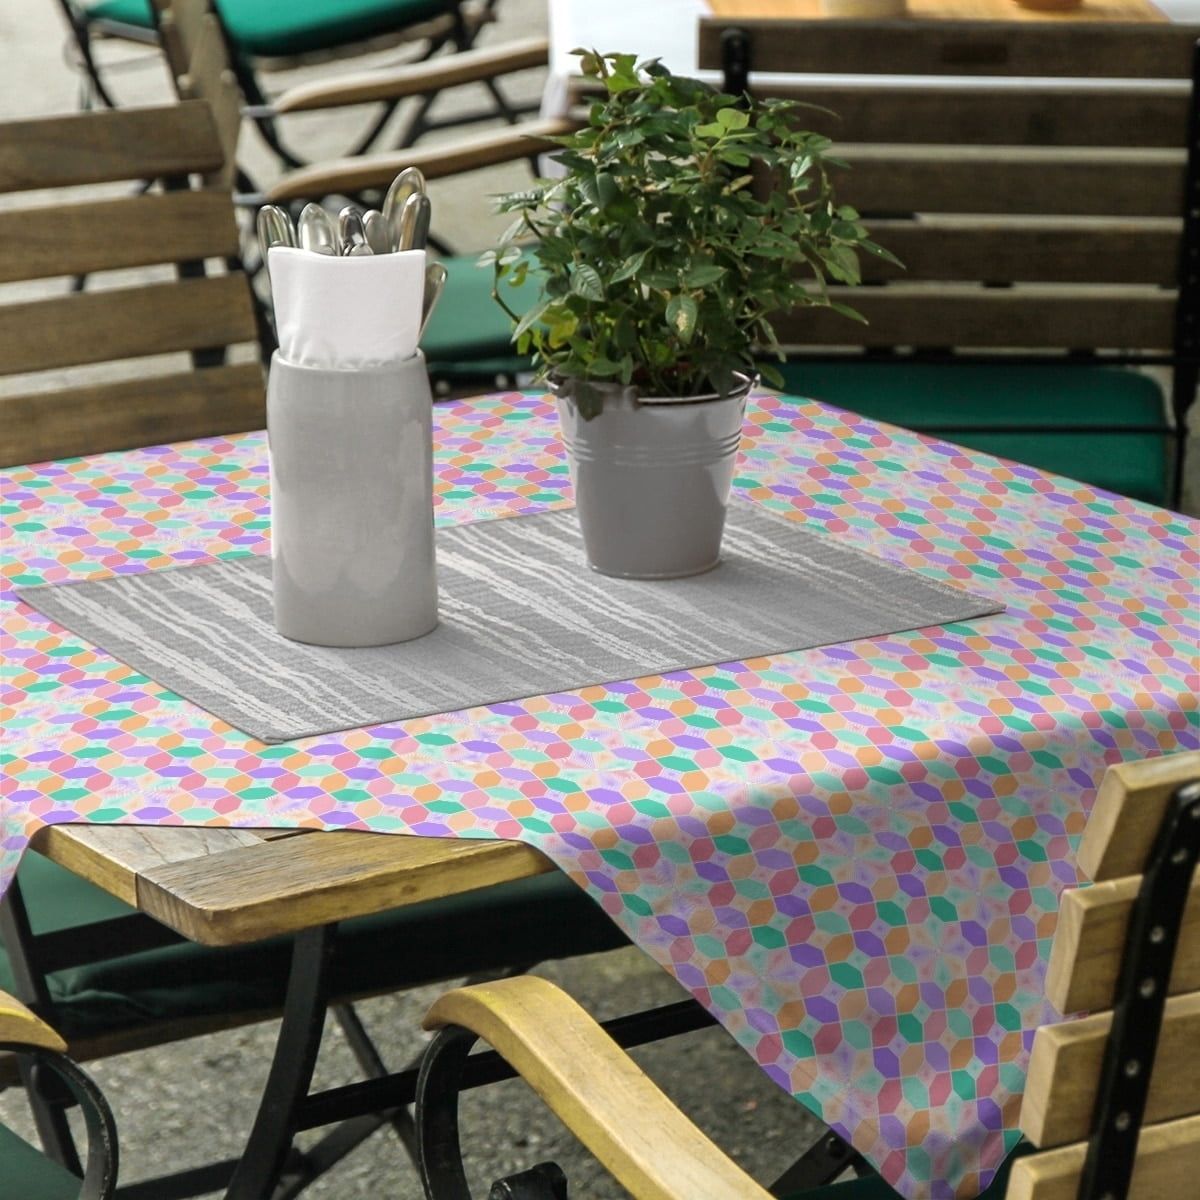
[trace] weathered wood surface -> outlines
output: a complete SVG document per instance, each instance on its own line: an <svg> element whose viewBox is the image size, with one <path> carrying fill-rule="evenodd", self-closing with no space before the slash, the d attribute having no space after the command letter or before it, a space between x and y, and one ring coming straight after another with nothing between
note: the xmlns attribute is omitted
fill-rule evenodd
<svg viewBox="0 0 1200 1200"><path fill-rule="evenodd" d="M791 346L951 346L984 348L1017 347L1035 349L1074 347L1165 350L1171 346L1174 326L1174 294L1145 288L1077 288L1065 286L994 289L955 284L923 290L913 286L898 285L879 288L830 287L829 296L857 310L869 320L866 326L828 310L800 307L778 317L776 327L781 343Z"/></svg>
<svg viewBox="0 0 1200 1200"><path fill-rule="evenodd" d="M1090 879L1098 882L1139 874L1144 868L1163 820L1169 799L1182 784L1200 781L1200 752L1194 751L1110 766L1102 781L1078 850L1078 865Z"/></svg>
<svg viewBox="0 0 1200 1200"><path fill-rule="evenodd" d="M194 941L210 945L237 944L528 877L555 869L550 861L533 848L513 842L340 832L282 836L280 832L142 827L131 833L123 828L70 825L40 831L34 847Z"/></svg>
<svg viewBox="0 0 1200 1200"><path fill-rule="evenodd" d="M1063 1014L1112 1008L1120 959L1141 876L1132 876L1064 892L1047 972L1046 997ZM1171 996L1200 989L1200 869L1191 885L1169 988Z"/></svg>
<svg viewBox="0 0 1200 1200"><path fill-rule="evenodd" d="M1012 22L1060 20L1072 23L1135 22L1163 22L1167 19L1163 12L1147 0L1089 0L1081 7L1060 12L1044 13L1024 8L1010 0L906 0L906 11L910 19L973 20ZM820 0L709 0L709 6L715 16L743 18L824 18Z"/></svg>
<svg viewBox="0 0 1200 1200"><path fill-rule="evenodd" d="M40 209L9 209L0 211L0 283L170 263L235 256L238 252L238 234L229 195L210 191L175 191L162 194L149 194L58 205L52 208L53 220L38 219L48 214Z"/></svg>
<svg viewBox="0 0 1200 1200"><path fill-rule="evenodd" d="M212 114L205 104L193 101L177 105L84 112L67 116L6 122L0 144L0 193L120 181L184 176L191 172L214 172L225 160Z"/></svg>
<svg viewBox="0 0 1200 1200"><path fill-rule="evenodd" d="M1200 26L1178 24L1105 21L1035 20L878 19L760 19L713 17L700 20L699 64L702 69L722 69L721 33L732 26L746 31L750 41L752 68L755 72L987 76L1002 76L1189 79L1192 50Z"/></svg>
<svg viewBox="0 0 1200 1200"><path fill-rule="evenodd" d="M1020 1125L1023 1134L1036 1146L1048 1148L1088 1139L1100 1079L1102 1061L1113 1015L1107 1012L1057 1025L1040 1027L1036 1034L1021 1106ZM1200 992L1169 998L1151 1081L1145 1119L1151 1123L1174 1119L1200 1111Z"/></svg>
<svg viewBox="0 0 1200 1200"><path fill-rule="evenodd" d="M1181 217L1185 159L1183 150L1137 150L1094 148L856 145L839 145L836 154L850 165L850 171L833 171L839 200L876 215L920 213L967 213L1051 215L1098 217Z"/></svg>
<svg viewBox="0 0 1200 1200"><path fill-rule="evenodd" d="M1136 1164L1127 1200L1180 1200L1194 1193L1200 1165L1200 1116L1191 1116L1177 1121L1143 1127L1139 1140ZM1021 1158L1014 1163L1005 1200L1075 1200L1087 1149L1086 1143L1081 1143Z"/></svg>
<svg viewBox="0 0 1200 1200"><path fill-rule="evenodd" d="M260 429L265 426L265 392L262 368L255 362L88 386L0 397L0 465L9 466Z"/></svg>
<svg viewBox="0 0 1200 1200"><path fill-rule="evenodd" d="M678 1109L611 1038L571 997L549 982L535 977L524 977L458 989L437 999L422 1024L428 1029L457 1024L478 1034L506 1059L560 1119L633 1196L646 1200L767 1200L771 1195L742 1171Z"/></svg>
<svg viewBox="0 0 1200 1200"><path fill-rule="evenodd" d="M317 198L332 194L356 194L368 188L386 188L399 171L410 166L418 167L428 178L433 179L495 164L523 159L554 148L548 138L571 130L576 124L565 117L527 121L515 127L459 139L441 146L419 147L382 154L332 160L315 166L298 169L284 176L268 189L268 199L277 203L296 199Z"/></svg>
<svg viewBox="0 0 1200 1200"><path fill-rule="evenodd" d="M796 116L796 125L823 133L838 141L893 144L995 145L1177 148L1185 144L1190 90L1184 81L1143 88L1051 87L958 87L949 96L944 88L877 84L861 81L837 85L815 84L800 78L757 83L752 76L750 91L761 98L777 97L819 107L802 109Z"/></svg>
<svg viewBox="0 0 1200 1200"><path fill-rule="evenodd" d="M372 70L297 85L274 99L272 107L280 114L383 101L405 96L430 94L466 83L490 79L503 74L545 66L548 60L549 44L545 38L527 38L398 67Z"/></svg>
<svg viewBox="0 0 1200 1200"><path fill-rule="evenodd" d="M1173 288L1178 279L1181 221L1089 218L1065 222L1046 218L954 217L935 215L915 220L880 219L868 222L872 239L892 252L904 264L901 268L865 252L858 255L865 281L918 281L1153 284Z"/></svg>
<svg viewBox="0 0 1200 1200"><path fill-rule="evenodd" d="M11 374L205 348L220 347L255 340L257 334L248 281L239 273L118 289L78 293L22 303L0 306L0 374Z"/></svg>

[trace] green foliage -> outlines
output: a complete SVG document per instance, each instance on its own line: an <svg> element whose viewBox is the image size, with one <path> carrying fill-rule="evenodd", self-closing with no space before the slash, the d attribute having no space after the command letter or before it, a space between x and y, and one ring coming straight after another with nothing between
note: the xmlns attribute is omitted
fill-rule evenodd
<svg viewBox="0 0 1200 1200"><path fill-rule="evenodd" d="M870 240L854 209L834 202L827 168L845 165L829 155L830 139L795 128L798 104L779 100L757 101L725 95L696 80L674 76L656 61L635 65L635 55L579 52L583 73L601 82L607 94L591 107L586 128L556 140L566 176L500 197L499 210L517 214L498 247L480 260L495 270L494 295L514 319L514 339L523 352L533 350L539 371L576 381L576 399L584 416L592 416L601 403L586 383L618 381L648 395L693 395L729 392L736 372L752 372L764 351L783 357L768 315L802 306L826 306L861 320L855 311L829 301L826 282L859 283L858 250L893 258ZM541 299L520 319L504 300L502 283L522 284L528 274L541 282Z"/></svg>

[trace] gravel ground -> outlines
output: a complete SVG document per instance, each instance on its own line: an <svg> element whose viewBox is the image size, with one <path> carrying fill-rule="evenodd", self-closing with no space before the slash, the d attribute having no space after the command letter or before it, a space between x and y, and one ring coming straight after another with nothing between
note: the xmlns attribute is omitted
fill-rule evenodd
<svg viewBox="0 0 1200 1200"><path fill-rule="evenodd" d="M117 1110L122 1139L123 1181L130 1182L239 1152L275 1039L275 1025L267 1024L99 1062L91 1068ZM773 1086L724 1033L711 1030L640 1051L636 1057L699 1124L760 1179L770 1180L815 1136L820 1126ZM626 1195L517 1081L472 1094L464 1103L464 1137L476 1186L537 1161L553 1158L566 1168L576 1195L605 1200ZM28 1L0 6L0 119L70 111L76 103L77 80L62 58L63 32L55 3ZM597 1015L605 1016L679 998L677 986L639 952L633 949L541 969ZM488 169L458 181L437 181L432 185L437 227L461 251L488 246L504 221L485 212L481 197L520 186L528 176L520 164ZM387 1131L374 1136L306 1193L315 1200L418 1197L420 1187L395 1138ZM392 1066L402 1065L422 1048L419 1017L439 988L365 1002L360 1010ZM124 64L116 78L118 95L123 101L146 103L171 97L164 71L145 51L110 46L105 58ZM294 142L315 159L338 153L351 142L364 117L354 109L337 115L296 118ZM502 0L500 24L486 36L489 43L545 30L545 0ZM318 1085L342 1084L356 1077L353 1062L339 1031L330 1029L318 1068ZM0 1120L28 1130L22 1098L14 1091L0 1097ZM541 93L540 71L517 77L514 98L533 100ZM260 145L247 148L250 165L260 180L271 178L272 164ZM288 72L281 84L362 65L358 62ZM1200 508L1200 489L1192 478L1190 511Z"/></svg>

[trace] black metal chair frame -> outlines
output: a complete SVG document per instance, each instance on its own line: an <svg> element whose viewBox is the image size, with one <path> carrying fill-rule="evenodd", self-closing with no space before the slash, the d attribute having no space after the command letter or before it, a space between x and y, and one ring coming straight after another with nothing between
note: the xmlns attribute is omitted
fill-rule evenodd
<svg viewBox="0 0 1200 1200"><path fill-rule="evenodd" d="M52 1092L65 1096L82 1110L88 1138L86 1164L81 1164L72 1143L69 1161L62 1164L72 1173L81 1177L79 1200L109 1200L114 1196L119 1165L119 1153L115 1119L105 1097L90 1076L65 1054L43 1048L32 1048L25 1044L0 1042L0 1051L17 1054L23 1081L32 1096Z"/></svg>
<svg viewBox="0 0 1200 1200"><path fill-rule="evenodd" d="M417 1063L391 1075L352 1004L330 1000L330 979L337 952L336 923L297 933L275 1053L253 1127L242 1156L117 1188L116 1200L180 1200L225 1188L228 1200L291 1200L377 1130L389 1124L411 1158L416 1158L414 1121L407 1107L414 1100ZM46 1021L54 1023L55 1011L46 976L54 971L180 943L185 939L141 912L55 933L34 934L17 880L0 901L0 935L10 956L18 998ZM78 1098L73 1091L60 1088L26 1057L18 1063L41 1141L51 1156L73 1173L80 1173L80 1162L66 1117ZM328 1011L333 1013L361 1070L364 1081L310 1094L309 1089ZM301 1152L292 1147L297 1132L333 1126L311 1149ZM511 973L522 973L534 964L512 966Z"/></svg>
<svg viewBox="0 0 1200 1200"><path fill-rule="evenodd" d="M1067 427L1024 422L1004 426L1004 433L1042 434L1099 433L1108 435L1159 434L1173 438L1170 502L1178 509L1182 499L1189 413L1200 386L1200 41L1193 51L1189 121L1186 137L1187 161L1181 208L1183 229L1181 237L1173 346L1169 353L1098 353L1086 350L1055 354L1012 354L962 353L940 348L919 348L905 355L885 348L866 351L854 361L955 363L998 366L1063 365L1170 367L1172 372L1170 423L1120 426L1080 423ZM722 33L723 89L733 95L745 95L753 67L752 40L744 30L729 28ZM951 435L981 431L977 425L940 423L918 427L920 432ZM848 355L816 351L803 352L806 360L846 361Z"/></svg>

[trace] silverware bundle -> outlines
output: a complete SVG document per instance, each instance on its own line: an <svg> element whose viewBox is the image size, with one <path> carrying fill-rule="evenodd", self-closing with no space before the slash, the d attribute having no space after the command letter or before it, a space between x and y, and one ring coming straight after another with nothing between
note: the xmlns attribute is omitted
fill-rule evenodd
<svg viewBox="0 0 1200 1200"><path fill-rule="evenodd" d="M277 246L292 247L327 256L354 257L426 249L431 215L431 206L424 177L416 167L410 167L400 172L389 187L381 210L364 211L356 205L347 205L339 213L336 223L325 209L312 202L305 206L295 227L287 211L275 205L266 205L258 212L256 229L264 261L270 248ZM420 332L424 329L445 285L447 270L440 262L430 262L425 269Z"/></svg>

